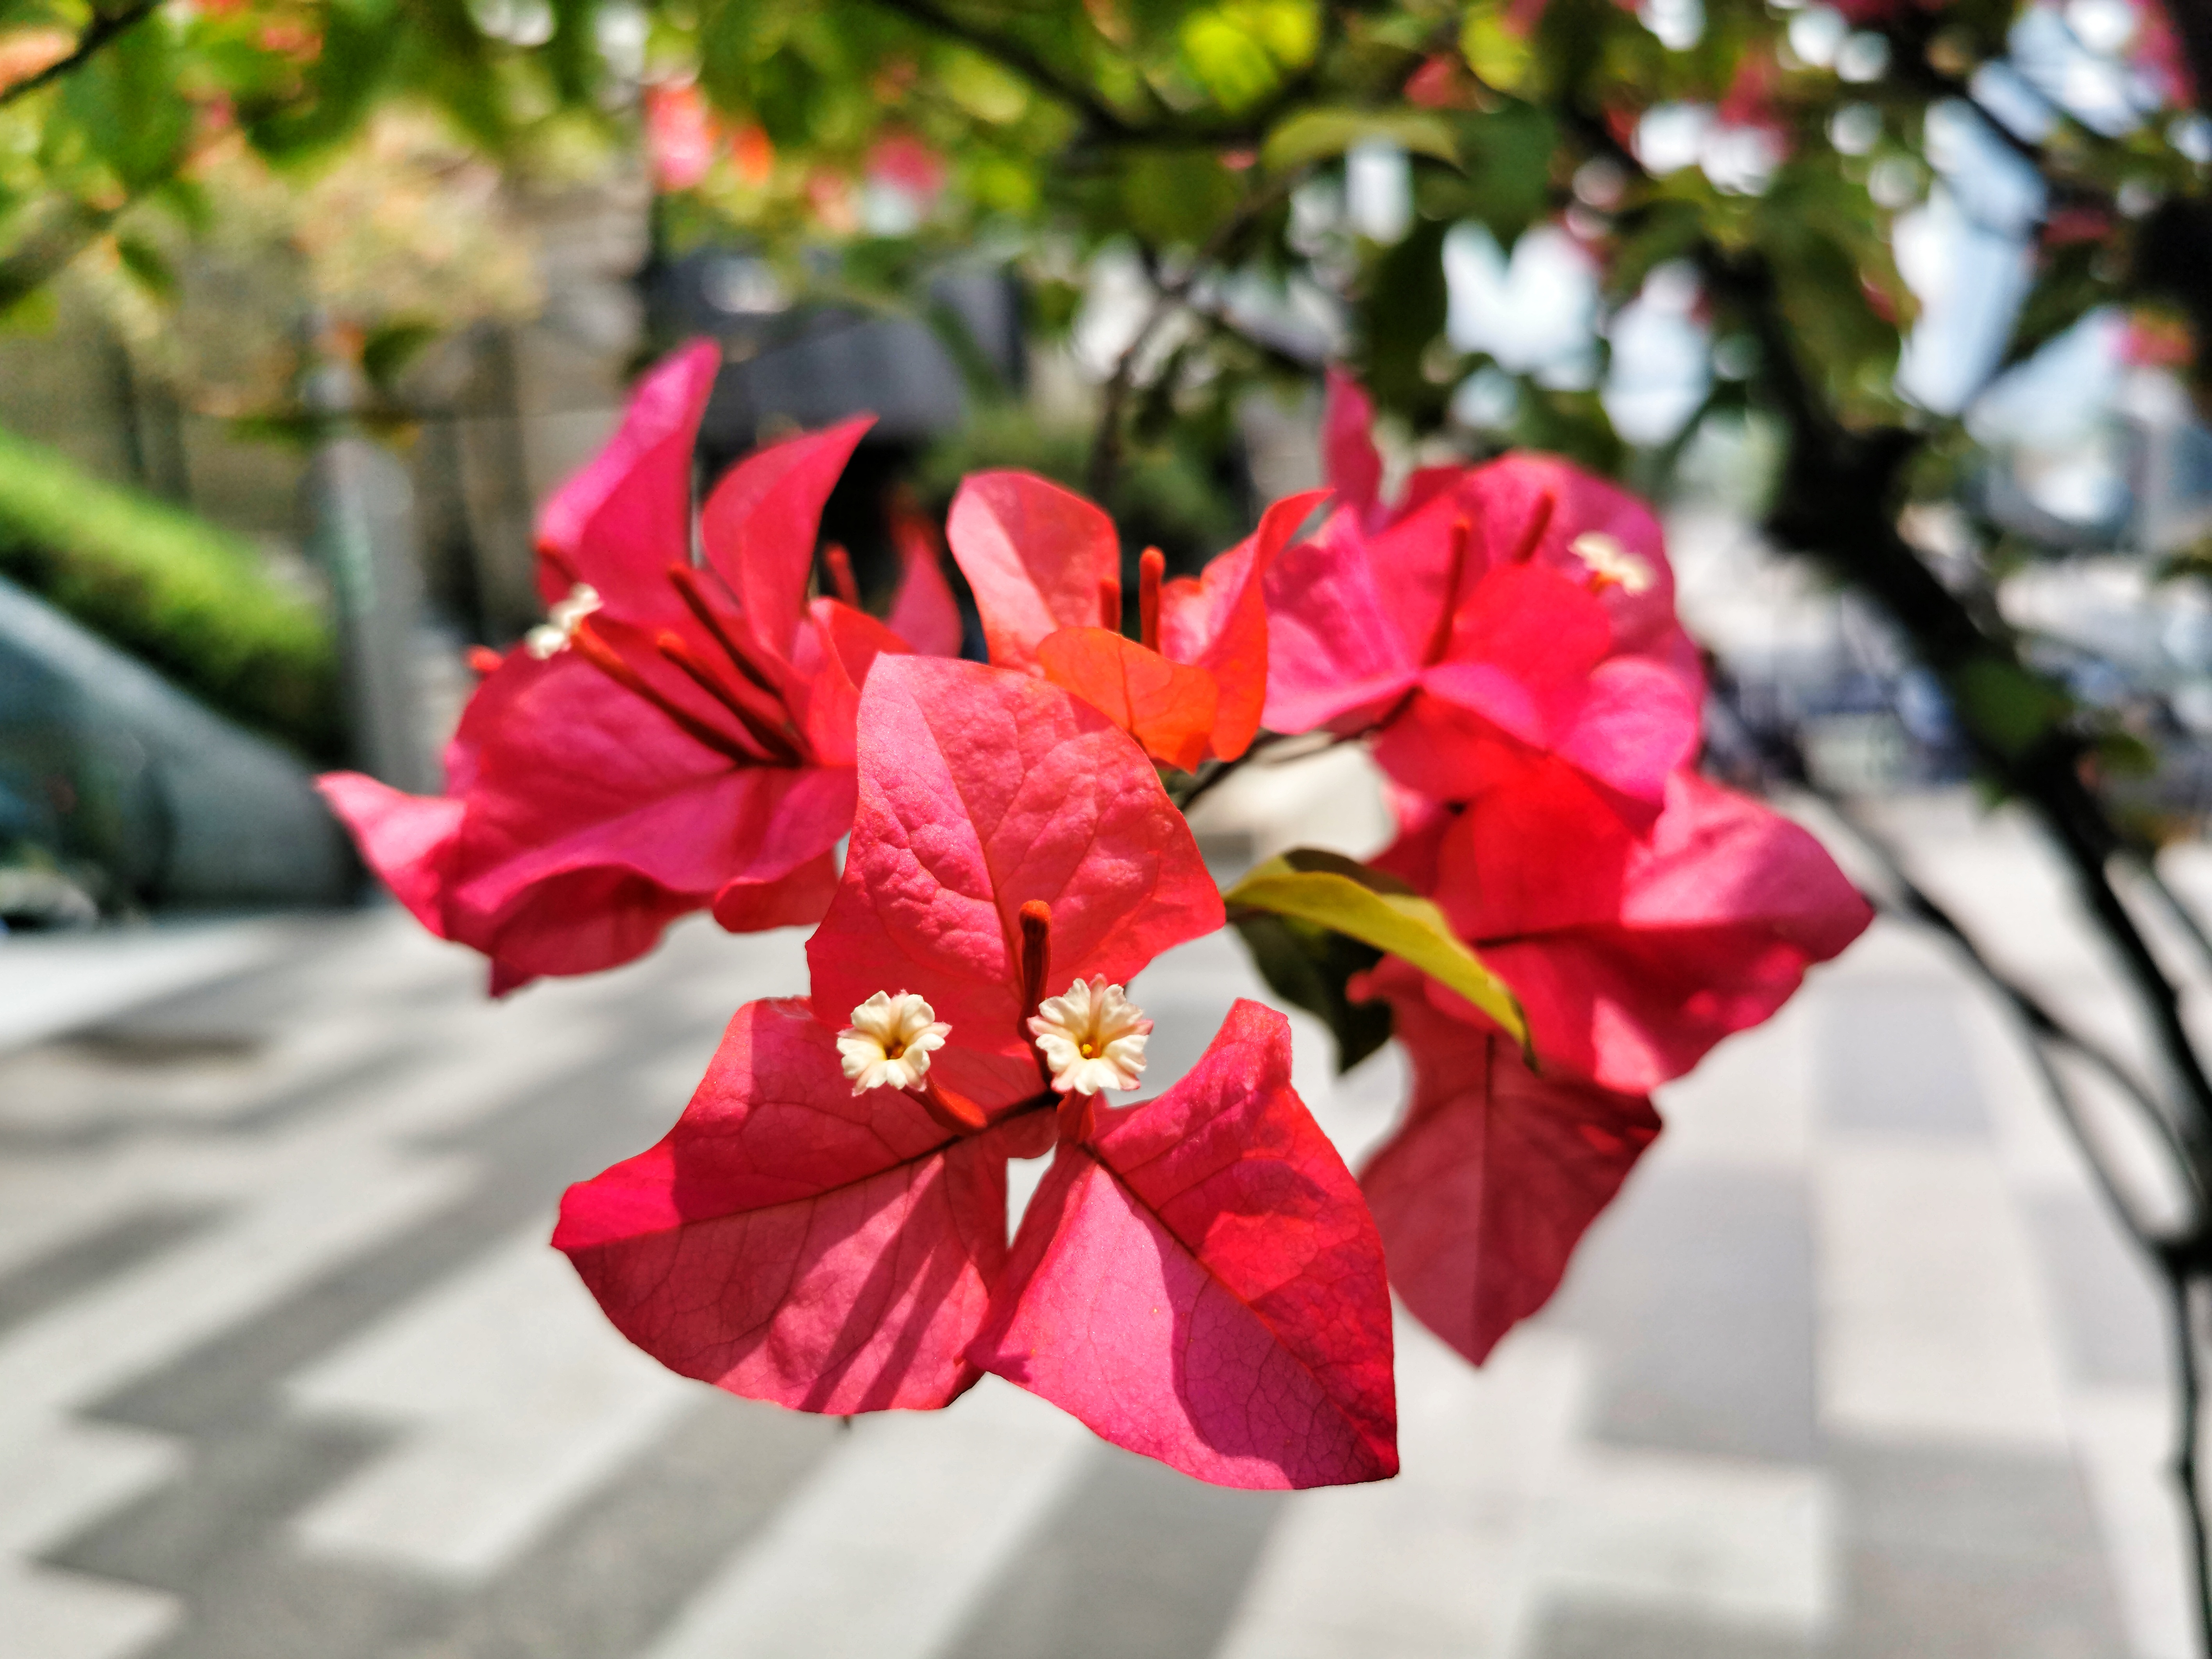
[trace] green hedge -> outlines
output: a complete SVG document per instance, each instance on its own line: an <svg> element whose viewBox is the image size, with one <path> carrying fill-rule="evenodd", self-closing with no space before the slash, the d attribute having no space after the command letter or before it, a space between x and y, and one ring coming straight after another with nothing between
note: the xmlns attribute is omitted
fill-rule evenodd
<svg viewBox="0 0 2212 1659"><path fill-rule="evenodd" d="M318 760L335 757L341 740L336 653L330 628L314 604L270 578L252 546L191 514L140 493L95 479L57 452L0 431L0 572L156 669L212 708Z"/></svg>

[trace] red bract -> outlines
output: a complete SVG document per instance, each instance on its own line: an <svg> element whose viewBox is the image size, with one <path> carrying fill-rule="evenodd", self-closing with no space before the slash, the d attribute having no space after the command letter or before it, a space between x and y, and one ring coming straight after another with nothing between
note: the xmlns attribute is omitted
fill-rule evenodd
<svg viewBox="0 0 2212 1659"><path fill-rule="evenodd" d="M1289 1088L1288 1026L1278 1015L1240 1003L1200 1066L1157 1101L1103 1113L1029 1038L1045 986L1129 977L1158 951L1220 925L1222 908L1188 833L1141 752L1094 709L1054 686L976 665L888 659L867 682L859 720L860 801L843 882L810 949L813 998L743 1008L681 1122L658 1147L570 1190L556 1237L618 1328L672 1368L744 1395L823 1412L945 1405L989 1368L1064 1406L1107 1437L1224 1484L1280 1487L1379 1477L1395 1470L1388 1309L1380 1246L1351 1177ZM1042 1152L1057 1138L1060 1154L1008 1255L1005 1161Z"/></svg>
<svg viewBox="0 0 2212 1659"><path fill-rule="evenodd" d="M1686 771L1668 780L1665 807L1645 836L1632 832L1592 790L1563 770L1533 768L1518 780L1484 793L1462 811L1434 809L1376 862L1433 896L1455 929L1515 990L1528 1019L1532 1046L1547 1073L1570 1071L1613 1090L1641 1093L1687 1071L1723 1037L1764 1021L1796 990L1808 964L1835 957L1870 923L1872 910L1811 834L1758 803ZM1488 1027L1474 1006L1431 981L1427 995L1439 1007Z"/></svg>
<svg viewBox="0 0 2212 1659"><path fill-rule="evenodd" d="M356 773L329 775L322 787L372 865L428 928L489 955L495 992L543 974L582 973L625 962L651 947L670 919L710 904L724 926L739 931L810 921L821 915L836 880L831 848L849 826L854 794L852 728L859 688L877 654L908 649L897 635L846 604L806 598L820 509L867 422L860 419L757 452L730 471L705 503L702 568L691 562L692 443L719 359L704 343L680 352L644 380L615 439L546 506L540 526L540 585L554 616L479 686L447 753L447 795L411 798ZM931 572L908 580L905 611L928 616ZM930 643L943 645L940 606Z"/></svg>
<svg viewBox="0 0 2212 1659"><path fill-rule="evenodd" d="M1393 1286L1421 1322L1471 1361L1480 1364L1510 1328L1538 1310L1556 1290L1579 1237L1613 1197L1662 1126L1647 1097L1614 1092L1555 1072L1531 1073L1512 1041L1443 1014L1428 1001L1422 975L1393 959L1368 977L1368 988L1389 1000L1413 1070L1413 1095L1404 1123L1368 1161L1360 1180L1384 1243Z"/></svg>
<svg viewBox="0 0 2212 1659"><path fill-rule="evenodd" d="M892 538L902 564L903 578L886 623L918 653L939 656L958 656L962 651L963 629L959 608L942 569L942 542L934 526L923 515L902 504L892 512L890 523Z"/></svg>
<svg viewBox="0 0 2212 1659"><path fill-rule="evenodd" d="M1668 775L1695 745L1703 683L1695 651L1673 616L1673 580L1656 519L1632 496L1556 459L1516 455L1475 468L1431 468L1415 474L1397 508L1379 501L1380 463L1367 436L1370 408L1355 385L1332 376L1323 452L1341 502L1317 538L1285 550L1265 579L1271 635L1266 723L1277 731L1377 732L1376 758L1401 783L1438 799L1466 799L1534 757L1575 770L1602 787L1629 816L1645 821L1656 811Z"/></svg>
<svg viewBox="0 0 2212 1659"><path fill-rule="evenodd" d="M1024 1218L988 1328L970 1350L979 1364L1066 1408L1107 1437L1211 1482L1242 1487L1300 1487L1383 1479L1397 1470L1389 1305L1380 1279L1376 1231L1338 1155L1291 1087L1289 1030L1282 1015L1240 999L1199 1065L1161 1099L1102 1114L1087 1139L1065 1142Z"/></svg>
<svg viewBox="0 0 2212 1659"><path fill-rule="evenodd" d="M1120 543L1109 518L1086 500L1033 475L1004 471L975 475L964 482L947 521L950 544L975 597L993 663L1042 675L1085 698L1163 762L1191 770L1209 756L1231 760L1244 753L1258 728L1267 683L1267 627L1263 587L1269 568L1322 497L1316 492L1287 498L1270 507L1255 535L1212 562L1200 577L1164 580L1164 560L1151 549L1139 559L1139 641L1123 636Z"/></svg>

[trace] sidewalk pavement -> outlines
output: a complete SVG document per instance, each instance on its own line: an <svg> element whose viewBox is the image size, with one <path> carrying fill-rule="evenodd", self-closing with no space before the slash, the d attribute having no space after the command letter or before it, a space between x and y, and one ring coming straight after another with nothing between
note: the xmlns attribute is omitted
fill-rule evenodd
<svg viewBox="0 0 2212 1659"><path fill-rule="evenodd" d="M1405 1474L1385 1485L1295 1495L1221 1492L1103 1446L1071 1419L991 1378L946 1413L830 1423L731 1399L669 1375L621 1343L544 1242L560 1189L656 1138L681 1107L735 1005L805 985L797 933L734 940L695 921L632 969L486 1002L480 964L387 911L161 943L93 939L43 975L0 969L0 1004L93 983L80 1014L18 1015L0 1070L0 1652L13 1659L1856 1659L1938 1654L1965 1659L2181 1658L2181 1534L2160 1471L2168 1421L2160 1308L2053 1122L1997 1011L1928 939L1884 922L1768 1027L1731 1042L1660 1100L1669 1128L1580 1251L1561 1296L1476 1373L1401 1317L1399 1371ZM1230 936L1164 957L1132 988L1158 1024L1152 1083L1194 1061L1234 996L1261 994ZM1942 811L1913 825L1917 846L2036 954L2028 908L2056 900L2017 831ZM1324 1036L1297 1019L1297 1086L1351 1157L1387 1133L1403 1083L1395 1049L1335 1079ZM2036 963L2059 979L2087 969L2062 935Z"/></svg>

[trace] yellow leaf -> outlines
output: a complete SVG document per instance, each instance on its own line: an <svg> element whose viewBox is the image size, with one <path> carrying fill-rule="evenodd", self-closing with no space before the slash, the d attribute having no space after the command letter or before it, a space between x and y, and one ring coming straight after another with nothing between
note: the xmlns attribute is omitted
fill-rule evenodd
<svg viewBox="0 0 2212 1659"><path fill-rule="evenodd" d="M1320 107L1303 109L1278 124L1266 138L1261 159L1269 170L1279 173L1340 153L1363 141L1382 140L1456 166L1461 159L1450 124L1433 112L1412 108L1373 110Z"/></svg>
<svg viewBox="0 0 2212 1659"><path fill-rule="evenodd" d="M1528 1040L1525 1018L1514 994L1451 929L1439 907L1395 879L1340 855L1312 849L1297 849L1260 865L1224 895L1225 904L1296 918L1335 931L1402 959L1467 998L1527 1048Z"/></svg>
<svg viewBox="0 0 2212 1659"><path fill-rule="evenodd" d="M1498 90L1510 93L1521 91L1534 64L1534 52L1524 33L1513 26L1498 4L1486 3L1469 9L1462 26L1459 44L1463 56L1477 77Z"/></svg>

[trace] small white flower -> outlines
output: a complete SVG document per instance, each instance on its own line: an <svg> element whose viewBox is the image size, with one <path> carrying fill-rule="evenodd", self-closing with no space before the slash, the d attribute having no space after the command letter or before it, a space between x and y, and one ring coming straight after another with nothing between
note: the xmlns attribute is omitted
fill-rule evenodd
<svg viewBox="0 0 2212 1659"><path fill-rule="evenodd" d="M1656 575L1650 562L1628 550L1618 539L1602 532L1591 532L1577 536L1570 545L1570 550L1584 562L1594 576L1596 588L1616 585L1631 595L1639 594L1651 588Z"/></svg>
<svg viewBox="0 0 2212 1659"><path fill-rule="evenodd" d="M1064 995L1043 1000L1027 1024L1053 1073L1053 1088L1062 1092L1094 1094L1105 1088L1135 1090L1145 1066L1144 1052L1153 1024L1126 995L1122 988L1099 978L1075 981Z"/></svg>
<svg viewBox="0 0 2212 1659"><path fill-rule="evenodd" d="M905 1089L918 1084L929 1070L931 1052L942 1046L951 1027L936 1019L931 1006L919 994L902 992L893 996L879 991L852 1011L852 1024L842 1031L836 1040L842 1074L853 1084L855 1097L881 1085Z"/></svg>
<svg viewBox="0 0 2212 1659"><path fill-rule="evenodd" d="M550 607L548 623L532 629L525 636L525 647L531 656L540 660L548 659L567 648L579 624L603 605L599 594L587 584L578 582L573 586L568 596Z"/></svg>

